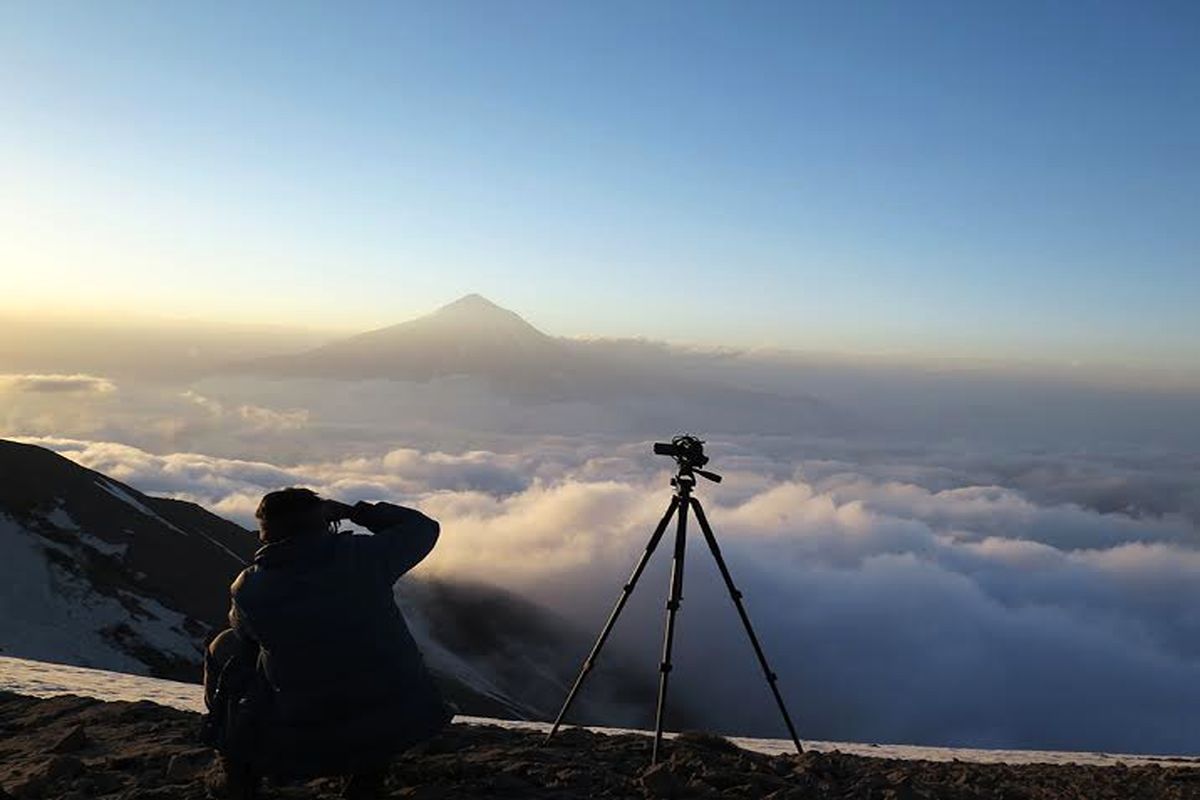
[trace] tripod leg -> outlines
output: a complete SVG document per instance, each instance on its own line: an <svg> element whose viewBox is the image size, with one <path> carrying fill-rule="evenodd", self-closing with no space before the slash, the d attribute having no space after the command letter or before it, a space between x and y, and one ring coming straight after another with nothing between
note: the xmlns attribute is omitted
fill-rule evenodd
<svg viewBox="0 0 1200 800"><path fill-rule="evenodd" d="M803 749L777 684L777 676L770 668L765 655L752 626L751 622L742 602L742 594L736 587L720 550L719 546L698 499L689 497L690 502L703 533L743 624L788 730L798 752L803 752Z"/></svg>
<svg viewBox="0 0 1200 800"><path fill-rule="evenodd" d="M652 756L652 763L657 763L660 750L665 719L665 708L669 677L672 667L671 662L676 615L681 604L684 573L684 560L686 549L686 532L688 503L681 502L678 515L670 584L670 592L667 604L667 617L664 635L663 654L660 666L660 681L656 709L655 735Z"/></svg>
<svg viewBox="0 0 1200 800"><path fill-rule="evenodd" d="M678 510L682 512L679 499L673 496L668 509L656 527L629 579L623 588L605 624L566 698L562 707L545 739L547 742L557 732L576 697L586 677L594 667L596 659L612 630L627 601L666 529L672 516Z"/></svg>

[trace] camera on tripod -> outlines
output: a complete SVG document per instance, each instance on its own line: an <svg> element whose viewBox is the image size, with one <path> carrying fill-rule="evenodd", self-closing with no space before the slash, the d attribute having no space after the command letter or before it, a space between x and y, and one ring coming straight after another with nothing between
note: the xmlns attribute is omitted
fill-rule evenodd
<svg viewBox="0 0 1200 800"><path fill-rule="evenodd" d="M709 463L709 458L705 455L703 447L704 442L695 436L687 435L680 435L672 438L671 442L655 442L653 448L654 454L669 456L675 459L679 467L679 476L690 476L694 473L714 482L721 482L721 476L715 473L699 469Z"/></svg>
<svg viewBox="0 0 1200 800"><path fill-rule="evenodd" d="M670 443L662 442L654 442L653 449L655 454L669 456L675 458L681 465L686 464L693 467L703 467L710 460L704 453L702 440L690 435L680 435L673 438Z"/></svg>

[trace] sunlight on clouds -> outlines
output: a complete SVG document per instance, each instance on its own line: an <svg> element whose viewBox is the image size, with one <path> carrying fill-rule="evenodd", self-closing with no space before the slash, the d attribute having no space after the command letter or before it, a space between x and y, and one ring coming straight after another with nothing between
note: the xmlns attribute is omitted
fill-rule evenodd
<svg viewBox="0 0 1200 800"><path fill-rule="evenodd" d="M217 420L241 421L254 431L293 431L306 427L310 420L310 413L304 409L276 410L252 404L236 404L231 406L188 389L179 396L191 402Z"/></svg>
<svg viewBox="0 0 1200 800"><path fill-rule="evenodd" d="M1041 747L1177 750L1195 746L1189 722L1200 712L1200 542L1195 525L1180 513L1138 517L1061 502L1044 504L1008 487L966 484L934 490L920 484L918 464L903 467L913 480L880 479L868 466L812 461L781 478L773 462L744 451L735 458L740 486L704 485L701 497L787 695L803 710L805 728L811 736L1001 746L1019 741ZM670 497L661 463L581 442L574 448L560 439L520 453L449 453L402 448L378 455L283 465L186 453L153 454L127 445L77 439L29 439L149 492L193 500L249 526L262 492L298 484L346 501L386 499L419 507L441 521L440 545L418 573L497 583L554 609L588 631L599 626ZM697 536L692 536L679 651L679 687L732 729L772 734L776 725L769 698L745 693L761 683L731 607ZM651 665L658 646L669 544L662 546L621 623L620 644Z"/></svg>
<svg viewBox="0 0 1200 800"><path fill-rule="evenodd" d="M28 393L73 393L77 392L108 393L117 391L117 384L106 378L85 374L0 374L0 392L6 391Z"/></svg>

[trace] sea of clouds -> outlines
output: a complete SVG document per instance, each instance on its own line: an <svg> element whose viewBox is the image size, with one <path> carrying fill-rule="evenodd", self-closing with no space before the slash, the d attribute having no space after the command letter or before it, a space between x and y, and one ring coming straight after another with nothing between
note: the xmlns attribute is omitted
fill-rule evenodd
<svg viewBox="0 0 1200 800"><path fill-rule="evenodd" d="M1193 752L1200 744L1200 560L1196 492L1184 486L1197 465L1079 455L943 453L917 458L911 453L844 445L842 459L829 457L838 444L748 439L714 440L709 449L726 481L701 486L701 496L803 734L815 738L980 746ZM306 485L343 500L388 499L417 506L442 521L443 539L422 572L494 583L553 607L584 628L597 628L669 500L669 463L650 455L650 441L545 438L518 450L444 452L399 448L376 454L282 465L189 453L155 453L119 443L47 437L26 438L150 493L191 499L248 526L261 493L285 485ZM691 538L674 683L709 725L738 734L780 735L776 710L700 536ZM669 555L665 545L633 597L614 644L655 670Z"/></svg>
<svg viewBox="0 0 1200 800"><path fill-rule="evenodd" d="M1089 434L1086 446L1028 444L1029 436L936 436L925 431L896 436L763 435L721 432L708 445L722 482L698 489L803 737L945 745L1193 753L1200 749L1200 457L1186 448ZM0 419L10 437L48 447L148 493L190 499L247 526L264 491L300 484L345 501L386 499L416 506L440 520L444 536L420 573L496 584L557 610L584 631L597 630L670 499L671 461L651 454L651 439L629 432L588 433L588 406L521 405L460 382L430 388L366 382L341 386L278 384L240 395L216 385L135 385L92 376L7 376L0 388ZM726 732L768 736L783 734L773 702L701 536L690 537L673 685L703 724ZM657 669L670 548L662 545L623 616L612 646L652 677Z"/></svg>

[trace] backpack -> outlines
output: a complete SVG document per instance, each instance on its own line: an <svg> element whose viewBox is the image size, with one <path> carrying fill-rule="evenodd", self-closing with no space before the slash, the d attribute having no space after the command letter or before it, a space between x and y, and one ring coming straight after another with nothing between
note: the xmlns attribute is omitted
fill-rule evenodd
<svg viewBox="0 0 1200 800"><path fill-rule="evenodd" d="M259 647L243 649L227 661L220 671L215 691L208 712L202 717L199 734L200 740L226 757L244 763L253 763L262 752L263 736L272 706L271 692L262 668L262 653Z"/></svg>

